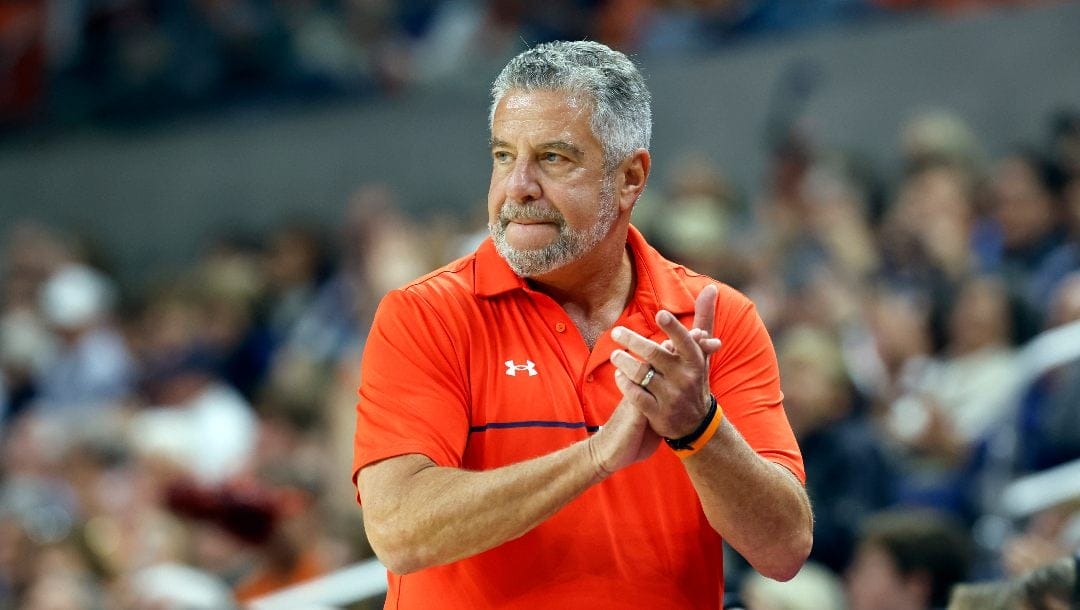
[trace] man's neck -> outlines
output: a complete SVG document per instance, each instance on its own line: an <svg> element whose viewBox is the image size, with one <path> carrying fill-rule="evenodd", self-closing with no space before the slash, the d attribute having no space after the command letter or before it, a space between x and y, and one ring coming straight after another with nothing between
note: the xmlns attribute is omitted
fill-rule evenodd
<svg viewBox="0 0 1080 610"><path fill-rule="evenodd" d="M580 332L591 350L601 334L612 326L619 317L630 299L634 283L633 262L624 238L621 243L602 244L587 256L564 267L538 278L532 278L528 280L533 288L548 295L563 307Z"/></svg>

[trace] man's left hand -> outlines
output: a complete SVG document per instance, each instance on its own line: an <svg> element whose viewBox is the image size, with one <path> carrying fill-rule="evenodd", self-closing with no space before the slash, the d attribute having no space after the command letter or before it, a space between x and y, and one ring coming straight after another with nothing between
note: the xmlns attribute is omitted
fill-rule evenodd
<svg viewBox="0 0 1080 610"><path fill-rule="evenodd" d="M713 284L705 287L696 299L693 327L686 329L674 315L664 309L657 313L656 322L669 338L662 343L658 343L624 327L618 327L612 330L612 338L626 349L614 351L609 359L623 375L616 375L616 383L624 396L647 417L653 430L666 438L678 438L691 433L705 417L709 404L709 376L708 357L719 349L721 341L711 336L716 304L717 290Z"/></svg>

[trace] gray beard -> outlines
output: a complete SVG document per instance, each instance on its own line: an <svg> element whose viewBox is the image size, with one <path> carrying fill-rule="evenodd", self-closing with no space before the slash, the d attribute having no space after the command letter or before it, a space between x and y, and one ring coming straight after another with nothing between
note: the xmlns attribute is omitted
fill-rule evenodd
<svg viewBox="0 0 1080 610"><path fill-rule="evenodd" d="M605 187L601 192L598 217L592 226L583 230L575 230L568 227L563 216L557 210L507 202L502 207L497 221L489 224L488 228L497 251L517 275L524 277L535 277L553 271L579 259L599 244L611 229L618 215L618 207L609 188ZM527 220L553 223L558 227L559 233L555 240L542 248L529 250L517 250L508 244L505 233L507 225L513 220Z"/></svg>

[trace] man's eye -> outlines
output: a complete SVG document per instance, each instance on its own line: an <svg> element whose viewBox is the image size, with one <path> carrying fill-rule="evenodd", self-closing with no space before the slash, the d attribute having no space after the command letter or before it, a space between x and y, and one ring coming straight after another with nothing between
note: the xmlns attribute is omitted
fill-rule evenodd
<svg viewBox="0 0 1080 610"><path fill-rule="evenodd" d="M494 151L493 154L493 158L495 162L501 163L506 162L510 160L510 154L505 151Z"/></svg>
<svg viewBox="0 0 1080 610"><path fill-rule="evenodd" d="M556 153L552 152L547 152L542 155L542 160L549 163L556 163L562 161L562 156Z"/></svg>

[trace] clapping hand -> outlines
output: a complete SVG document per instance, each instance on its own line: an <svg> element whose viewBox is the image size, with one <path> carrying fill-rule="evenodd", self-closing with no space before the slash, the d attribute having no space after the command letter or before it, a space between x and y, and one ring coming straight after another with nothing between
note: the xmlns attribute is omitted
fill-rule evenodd
<svg viewBox="0 0 1080 610"><path fill-rule="evenodd" d="M650 426L660 437L679 438L692 432L705 417L709 404L709 357L721 347L720 340L712 336L717 294L716 285L707 285L696 298L693 326L687 330L671 312L662 309L656 315L656 322L669 337L660 344L622 326L612 330L612 338L626 349L614 350L610 358L616 369L616 383L626 399L647 418Z"/></svg>

